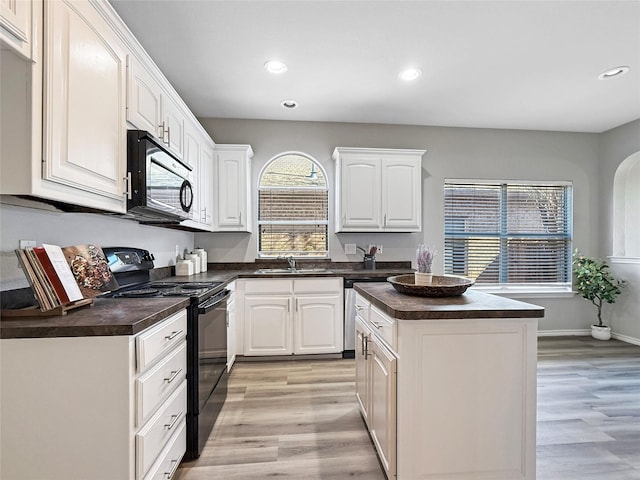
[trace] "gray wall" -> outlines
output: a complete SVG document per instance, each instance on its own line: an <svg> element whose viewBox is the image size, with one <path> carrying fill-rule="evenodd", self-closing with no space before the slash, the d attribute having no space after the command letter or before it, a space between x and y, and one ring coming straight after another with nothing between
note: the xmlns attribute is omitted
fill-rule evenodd
<svg viewBox="0 0 640 480"><path fill-rule="evenodd" d="M427 150L423 162L423 232L418 234L335 234L330 223L330 256L335 261L360 259L343 253L344 243L383 244L385 248L379 260L412 260L417 243L428 243L443 252L442 184L445 178L464 178L530 180L568 180L574 183L574 242L585 254L603 256L611 254L610 219L613 177L616 169L623 160L640 148L640 120L602 134L594 134L407 126L240 120L205 119L201 121L217 143L247 143L253 146L252 178L254 186L261 169L270 158L284 151L301 151L313 156L325 167L333 192L334 172L331 154L335 146L410 148ZM256 235L232 233L193 233L140 225L130 221L107 216L53 212L2 204L0 211L1 230L0 289L14 288L26 284L14 258L13 249L18 247L18 239L33 239L38 242L65 245L93 242L105 245L128 245L148 248L156 254L158 266L173 265L176 244L180 250L198 245L208 249L210 261L252 261L256 256ZM544 306L548 310L539 325L542 330L586 330L593 320L592 307L583 299L571 296L564 298L528 298L523 300ZM624 265L624 276L632 283L618 303L604 312L613 320L613 329L640 340L638 292L640 281L637 266ZM435 264L436 273L442 273L442 257ZM255 217L256 196L254 192L253 204Z"/></svg>
<svg viewBox="0 0 640 480"><path fill-rule="evenodd" d="M601 179L601 194L602 200L600 214L602 235L600 241L599 255L604 258L613 254L613 193L614 177L617 169L627 158L640 151L640 119L604 133L600 135L600 166L599 175ZM627 281L627 286L615 304L605 306L604 312L605 318L610 321L613 332L627 339L640 339L640 282L640 258L617 259L612 265L612 269L617 276Z"/></svg>
<svg viewBox="0 0 640 480"><path fill-rule="evenodd" d="M384 245L384 252L378 260L412 260L418 243L428 243L443 252L443 182L445 178L501 179L520 180L568 180L574 183L574 241L583 251L597 253L600 228L597 216L600 206L598 134L407 126L213 119L200 119L204 126L217 143L250 143L255 153L252 163L252 184L256 185L259 173L268 160L283 151L300 151L311 155L323 165L329 176L332 193L334 185L334 165L331 155L335 146L352 147L408 148L428 150L423 159L423 232L419 234L334 234L333 211L330 217L330 255L333 260L357 260L359 256L345 256L342 245L355 242L363 246L374 243ZM529 298L525 300L547 307L546 317L540 322L540 328L548 330L586 330L591 322L589 305L584 300L571 296L567 298ZM214 261L235 261L254 260L257 251L256 234L212 234L196 233L195 243L205 247ZM434 272L442 273L442 255L434 263ZM254 218L257 196L254 190L253 200Z"/></svg>
<svg viewBox="0 0 640 480"><path fill-rule="evenodd" d="M23 287L28 285L23 273L18 268L18 263L14 251L19 245L19 240L35 240L38 245L45 243L63 246L91 243L107 246L127 246L149 249L156 257L155 266L161 267L175 264L175 249L177 244L180 250L186 248L193 250L193 233L150 226L143 226L131 220L126 220L106 215L75 213L67 213L4 204L0 206L0 222L1 226L0 239L1 250L0 255L0 291Z"/></svg>

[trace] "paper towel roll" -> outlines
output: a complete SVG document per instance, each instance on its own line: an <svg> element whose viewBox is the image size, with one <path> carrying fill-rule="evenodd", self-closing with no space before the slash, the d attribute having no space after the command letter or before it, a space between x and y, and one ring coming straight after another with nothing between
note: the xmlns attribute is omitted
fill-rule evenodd
<svg viewBox="0 0 640 480"><path fill-rule="evenodd" d="M200 256L201 265L200 270L202 272L206 272L208 268L208 255L205 249L201 248L195 248L194 251L196 253Z"/></svg>
<svg viewBox="0 0 640 480"><path fill-rule="evenodd" d="M185 258L192 261L194 265L194 274L196 274L200 273L201 267L201 262L200 257L197 253L186 254Z"/></svg>

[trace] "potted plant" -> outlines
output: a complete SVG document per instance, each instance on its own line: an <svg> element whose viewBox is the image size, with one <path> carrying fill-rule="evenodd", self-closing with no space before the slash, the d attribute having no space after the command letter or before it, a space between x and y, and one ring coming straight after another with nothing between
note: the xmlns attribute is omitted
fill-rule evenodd
<svg viewBox="0 0 640 480"><path fill-rule="evenodd" d="M578 292L586 299L596 306L597 310L598 324L591 325L592 336L597 339L608 340L611 335L610 327L603 325L602 318L602 309L604 302L612 304L620 293L626 281L616 279L611 272L607 263L604 261L586 257L577 250L574 252L572 265L574 274L576 281L575 286Z"/></svg>
<svg viewBox="0 0 640 480"><path fill-rule="evenodd" d="M434 256L437 252L429 247L422 244L418 246L416 253L417 272L415 274L415 285L427 285L432 283L432 264Z"/></svg>

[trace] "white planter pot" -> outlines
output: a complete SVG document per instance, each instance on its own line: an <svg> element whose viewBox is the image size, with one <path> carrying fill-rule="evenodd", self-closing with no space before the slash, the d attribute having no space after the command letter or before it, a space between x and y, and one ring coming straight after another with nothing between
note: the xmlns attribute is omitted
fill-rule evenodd
<svg viewBox="0 0 640 480"><path fill-rule="evenodd" d="M429 273L415 272L415 285L430 285L432 282L432 273Z"/></svg>
<svg viewBox="0 0 640 480"><path fill-rule="evenodd" d="M591 325L591 334L593 338L600 340L609 340L611 337L611 330L609 326L605 326Z"/></svg>

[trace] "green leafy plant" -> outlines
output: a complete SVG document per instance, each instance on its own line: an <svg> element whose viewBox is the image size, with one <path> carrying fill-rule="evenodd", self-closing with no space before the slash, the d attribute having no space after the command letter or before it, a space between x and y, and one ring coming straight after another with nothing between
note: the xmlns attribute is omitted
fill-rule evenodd
<svg viewBox="0 0 640 480"><path fill-rule="evenodd" d="M572 269L576 280L575 287L582 297L590 301L597 308L598 326L603 326L601 315L604 302L612 304L620 293L625 284L625 281L616 279L611 272L607 263L604 261L586 257L576 249L573 256Z"/></svg>

